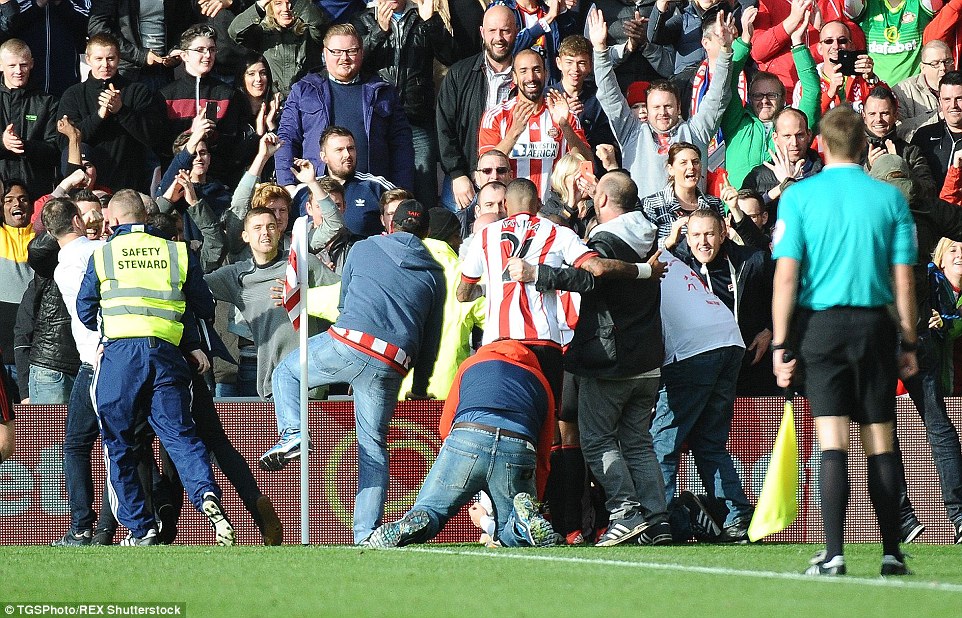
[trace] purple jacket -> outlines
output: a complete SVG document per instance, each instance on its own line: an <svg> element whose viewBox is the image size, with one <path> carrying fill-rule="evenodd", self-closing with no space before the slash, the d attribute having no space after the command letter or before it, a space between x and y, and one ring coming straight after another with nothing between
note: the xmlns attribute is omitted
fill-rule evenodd
<svg viewBox="0 0 962 618"><path fill-rule="evenodd" d="M372 77L363 82L361 103L367 130L369 160L357 162L357 171L385 177L396 186L413 190L414 154L411 129L395 89L378 77ZM332 96L327 72L309 74L294 84L284 105L279 125L278 134L282 144L275 156L277 181L282 186L298 184L290 169L295 158L305 158L311 161L320 174L325 168L319 157L321 133L330 125Z"/></svg>

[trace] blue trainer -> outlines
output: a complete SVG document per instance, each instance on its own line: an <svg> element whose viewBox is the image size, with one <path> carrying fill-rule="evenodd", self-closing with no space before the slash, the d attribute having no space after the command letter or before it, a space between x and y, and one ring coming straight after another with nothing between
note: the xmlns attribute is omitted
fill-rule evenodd
<svg viewBox="0 0 962 618"><path fill-rule="evenodd" d="M277 444L262 455L259 460L259 465L262 470L273 471L279 470L286 466L291 460L299 458L301 453L301 437L299 433L292 433L282 437Z"/></svg>

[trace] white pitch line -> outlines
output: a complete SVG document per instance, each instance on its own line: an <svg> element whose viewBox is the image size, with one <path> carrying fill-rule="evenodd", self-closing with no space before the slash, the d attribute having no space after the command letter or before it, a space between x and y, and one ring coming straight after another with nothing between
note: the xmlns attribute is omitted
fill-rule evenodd
<svg viewBox="0 0 962 618"><path fill-rule="evenodd" d="M829 577L815 577L802 574L766 571L744 570L720 567L710 567L650 562L633 562L617 560L569 557L540 554L529 554L511 553L501 550L484 552L467 550L463 551L422 546L417 547L409 546L397 551L404 551L462 556L472 556L496 559L511 559L591 565L613 566L716 575L822 583L872 586L876 587L962 593L962 585L947 583L911 581L893 578Z"/></svg>

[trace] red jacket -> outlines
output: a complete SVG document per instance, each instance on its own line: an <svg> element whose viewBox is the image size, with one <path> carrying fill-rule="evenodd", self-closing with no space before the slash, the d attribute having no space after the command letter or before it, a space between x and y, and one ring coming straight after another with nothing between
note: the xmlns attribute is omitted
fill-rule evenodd
<svg viewBox="0 0 962 618"><path fill-rule="evenodd" d="M937 39L944 41L950 48L957 63L962 52L962 0L950 0L936 14L933 19L926 27L923 33L923 45Z"/></svg>
<svg viewBox="0 0 962 618"><path fill-rule="evenodd" d="M461 379L465 371L476 363L494 360L506 362L528 369L540 382L545 390L548 400L548 410L537 444L537 458L536 481L539 498L543 496L550 466L550 452L555 429L555 404L553 392L549 383L542 373L538 360L534 353L518 341L512 340L499 340L481 347L476 354L464 361L459 368L443 408L438 430L443 441L450 433L460 398L460 387Z"/></svg>
<svg viewBox="0 0 962 618"><path fill-rule="evenodd" d="M791 12L790 0L760 0L752 44L751 56L758 64L760 69L777 75L785 86L787 94L786 104L791 103L792 93L798 78L791 52L790 33L786 32L782 24ZM866 38L860 27L844 14L843 0L816 0L825 24L830 21L843 21L852 33L852 49L866 49ZM811 26L806 35L805 41L817 63L823 60L817 50L819 32Z"/></svg>

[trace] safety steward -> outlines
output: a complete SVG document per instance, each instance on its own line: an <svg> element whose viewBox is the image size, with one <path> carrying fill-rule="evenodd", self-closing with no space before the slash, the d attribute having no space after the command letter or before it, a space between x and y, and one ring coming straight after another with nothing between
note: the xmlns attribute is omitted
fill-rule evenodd
<svg viewBox="0 0 962 618"><path fill-rule="evenodd" d="M112 237L91 256L77 300L78 319L90 330L101 329L103 349L91 388L108 462L109 503L117 519L131 531L122 545L156 545L155 519L146 506L144 490L137 475L137 446L134 434L135 410L148 410L148 420L175 464L192 503L212 521L218 545L234 545L235 534L220 505L220 490L214 479L206 449L196 434L190 411L190 367L178 347L185 330L183 320L188 307L198 318L213 318L214 304L199 264L183 243L162 239L145 226L146 213L139 194L131 190L118 191L108 206L116 220ZM189 353L201 371L210 366L206 357L199 349Z"/></svg>

